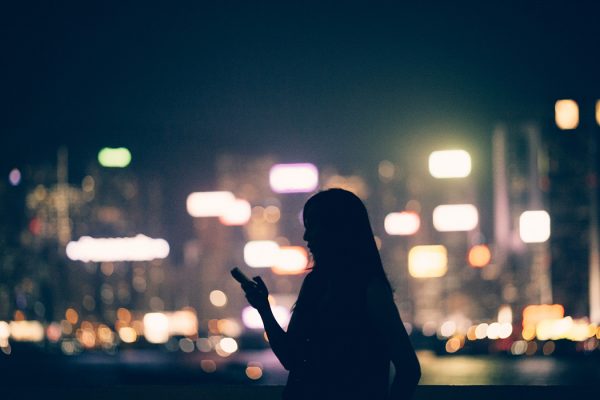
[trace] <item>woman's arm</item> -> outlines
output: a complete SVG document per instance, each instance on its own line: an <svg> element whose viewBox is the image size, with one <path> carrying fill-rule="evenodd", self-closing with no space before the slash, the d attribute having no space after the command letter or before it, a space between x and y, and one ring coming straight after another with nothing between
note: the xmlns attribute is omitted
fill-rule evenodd
<svg viewBox="0 0 600 400"><path fill-rule="evenodd" d="M260 277L253 278L256 283L255 285L250 285L244 284L242 287L250 304L257 309L262 319L265 330L268 337L269 343L274 353L284 367L289 370L292 362L291 347L287 333L284 331L276 320L270 306L268 299L268 289Z"/></svg>
<svg viewBox="0 0 600 400"><path fill-rule="evenodd" d="M374 279L369 285L367 291L367 298L370 315L372 319L381 329L386 341L390 356L395 368L395 374L390 396L391 399L410 399L421 376L420 365L396 306L393 300L393 295L388 284L381 279Z"/></svg>

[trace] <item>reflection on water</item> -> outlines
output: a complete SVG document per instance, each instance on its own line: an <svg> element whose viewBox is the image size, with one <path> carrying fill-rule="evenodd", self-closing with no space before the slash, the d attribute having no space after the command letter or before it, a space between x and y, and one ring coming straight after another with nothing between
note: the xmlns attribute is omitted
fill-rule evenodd
<svg viewBox="0 0 600 400"><path fill-rule="evenodd" d="M599 358L588 357L566 358L540 357L516 358L497 356L445 356L439 357L427 352L420 352L419 357L422 367L422 375L421 384L430 385L539 385L596 384L600 378Z"/></svg>

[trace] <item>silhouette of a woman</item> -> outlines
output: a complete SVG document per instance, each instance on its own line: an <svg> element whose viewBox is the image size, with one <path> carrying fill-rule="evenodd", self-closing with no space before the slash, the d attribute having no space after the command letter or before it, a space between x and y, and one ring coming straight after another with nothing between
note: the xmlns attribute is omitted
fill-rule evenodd
<svg viewBox="0 0 600 400"><path fill-rule="evenodd" d="M394 302L391 288L384 271L365 207L361 200L349 191L338 189L330 189L316 194L306 202L303 212L305 231L304 238L313 256L314 266L303 282L287 331L283 330L274 318L267 299L268 291L260 277L252 278L256 284L246 284L242 286L249 302L261 315L272 350L285 368L290 371L283 395L283 400L326 399L365 399L374 400L410 398L420 378L420 366ZM390 388L390 361L394 364L395 375Z"/></svg>

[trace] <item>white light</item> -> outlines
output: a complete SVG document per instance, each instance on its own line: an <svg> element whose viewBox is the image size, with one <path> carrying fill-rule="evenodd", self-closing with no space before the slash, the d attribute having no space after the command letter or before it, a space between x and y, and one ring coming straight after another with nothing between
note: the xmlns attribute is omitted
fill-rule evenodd
<svg viewBox="0 0 600 400"><path fill-rule="evenodd" d="M250 220L251 214L251 206L249 202L243 199L236 199L230 205L219 218L221 223L228 226L237 226L246 224Z"/></svg>
<svg viewBox="0 0 600 400"><path fill-rule="evenodd" d="M417 213L409 211L405 211L403 212L397 212L388 214L385 218L384 223L384 228L389 235L411 235L416 233L420 226L420 218Z"/></svg>
<svg viewBox="0 0 600 400"><path fill-rule="evenodd" d="M298 274L305 271L308 263L308 256L306 251L303 247L297 246L281 246L278 253L276 262L273 266L273 273L284 275L287 274Z"/></svg>
<svg viewBox="0 0 600 400"><path fill-rule="evenodd" d="M424 246L416 246L411 249L408 254L409 262L409 272L411 276L418 278L423 278L440 277L445 275L447 271L447 249L442 245L428 245Z"/></svg>
<svg viewBox="0 0 600 400"><path fill-rule="evenodd" d="M161 313L148 313L143 316L144 334L148 342L157 344L160 343L166 343L169 338L169 319L165 314Z"/></svg>
<svg viewBox="0 0 600 400"><path fill-rule="evenodd" d="M251 241L246 244L244 248L244 261L249 267L259 268L271 267L277 264L279 252L279 246L276 242L267 240L262 240L258 241Z"/></svg>
<svg viewBox="0 0 600 400"><path fill-rule="evenodd" d="M260 315L256 309L250 306L246 306L242 311L242 321L247 328L254 329L260 329L264 328ZM289 322L291 314L289 310L282 306L273 306L272 309L274 316L276 320L281 326L285 328Z"/></svg>
<svg viewBox="0 0 600 400"><path fill-rule="evenodd" d="M277 193L295 193L312 192L317 188L319 180L318 170L313 164L305 163L299 164L277 164L272 167L270 171L270 184L273 191Z"/></svg>
<svg viewBox="0 0 600 400"><path fill-rule="evenodd" d="M187 197L186 206L189 214L194 217L220 217L226 215L227 211L231 209L235 202L235 197L231 192L223 191L215 191L213 192L196 192L192 193Z"/></svg>
<svg viewBox="0 0 600 400"><path fill-rule="evenodd" d="M443 323L440 328L440 334L445 337L449 337L453 335L456 331L457 330L456 323L450 320Z"/></svg>
<svg viewBox="0 0 600 400"><path fill-rule="evenodd" d="M244 324L247 328L254 329L259 329L263 328L263 324L260 315L256 309L252 307L248 306L242 310L242 320Z"/></svg>
<svg viewBox="0 0 600 400"><path fill-rule="evenodd" d="M223 291L219 290L213 290L212 292L211 290L209 297L211 304L212 304L217 307L223 307L227 302L227 297L225 293Z"/></svg>
<svg viewBox="0 0 600 400"><path fill-rule="evenodd" d="M476 207L470 204L458 204L454 205L441 205L435 208L433 212L433 224L436 229L441 232L462 231L469 231L475 228L478 223L478 212Z"/></svg>
<svg viewBox="0 0 600 400"><path fill-rule="evenodd" d="M236 339L225 337L227 338L223 338L219 341L219 345L221 349L225 352L230 354L233 353L238 350L238 346L236 341L234 340Z"/></svg>
<svg viewBox="0 0 600 400"><path fill-rule="evenodd" d="M66 247L66 253L68 258L75 261L92 262L140 261L148 261L156 259L163 259L167 257L170 250L169 245L165 239L153 239L141 234L136 235L138 236L126 238L93 238L88 236L84 236L77 240L69 242Z"/></svg>
<svg viewBox="0 0 600 400"><path fill-rule="evenodd" d="M463 150L444 150L442 151L435 151L430 154L429 159L429 170L431 175L436 178L460 178L467 177L471 171L471 159L470 154Z"/></svg>
<svg viewBox="0 0 600 400"><path fill-rule="evenodd" d="M519 232L522 241L526 243L541 243L546 241L549 239L551 230L550 225L550 216L546 211L540 210L534 211L526 211L521 214L519 221Z"/></svg>
<svg viewBox="0 0 600 400"><path fill-rule="evenodd" d="M574 100L568 99L565 99L556 101L555 106L555 122L559 129L566 130L571 130L577 128L579 121L579 109L578 104Z"/></svg>

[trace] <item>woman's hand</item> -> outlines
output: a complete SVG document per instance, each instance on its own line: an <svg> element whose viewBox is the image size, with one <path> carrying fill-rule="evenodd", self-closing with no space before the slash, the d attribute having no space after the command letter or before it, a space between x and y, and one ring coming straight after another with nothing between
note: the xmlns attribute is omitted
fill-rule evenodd
<svg viewBox="0 0 600 400"><path fill-rule="evenodd" d="M268 299L269 292L265 284L261 278L257 276L252 278L254 282L245 284L242 284L242 288L249 303L260 312L260 311L271 308Z"/></svg>

